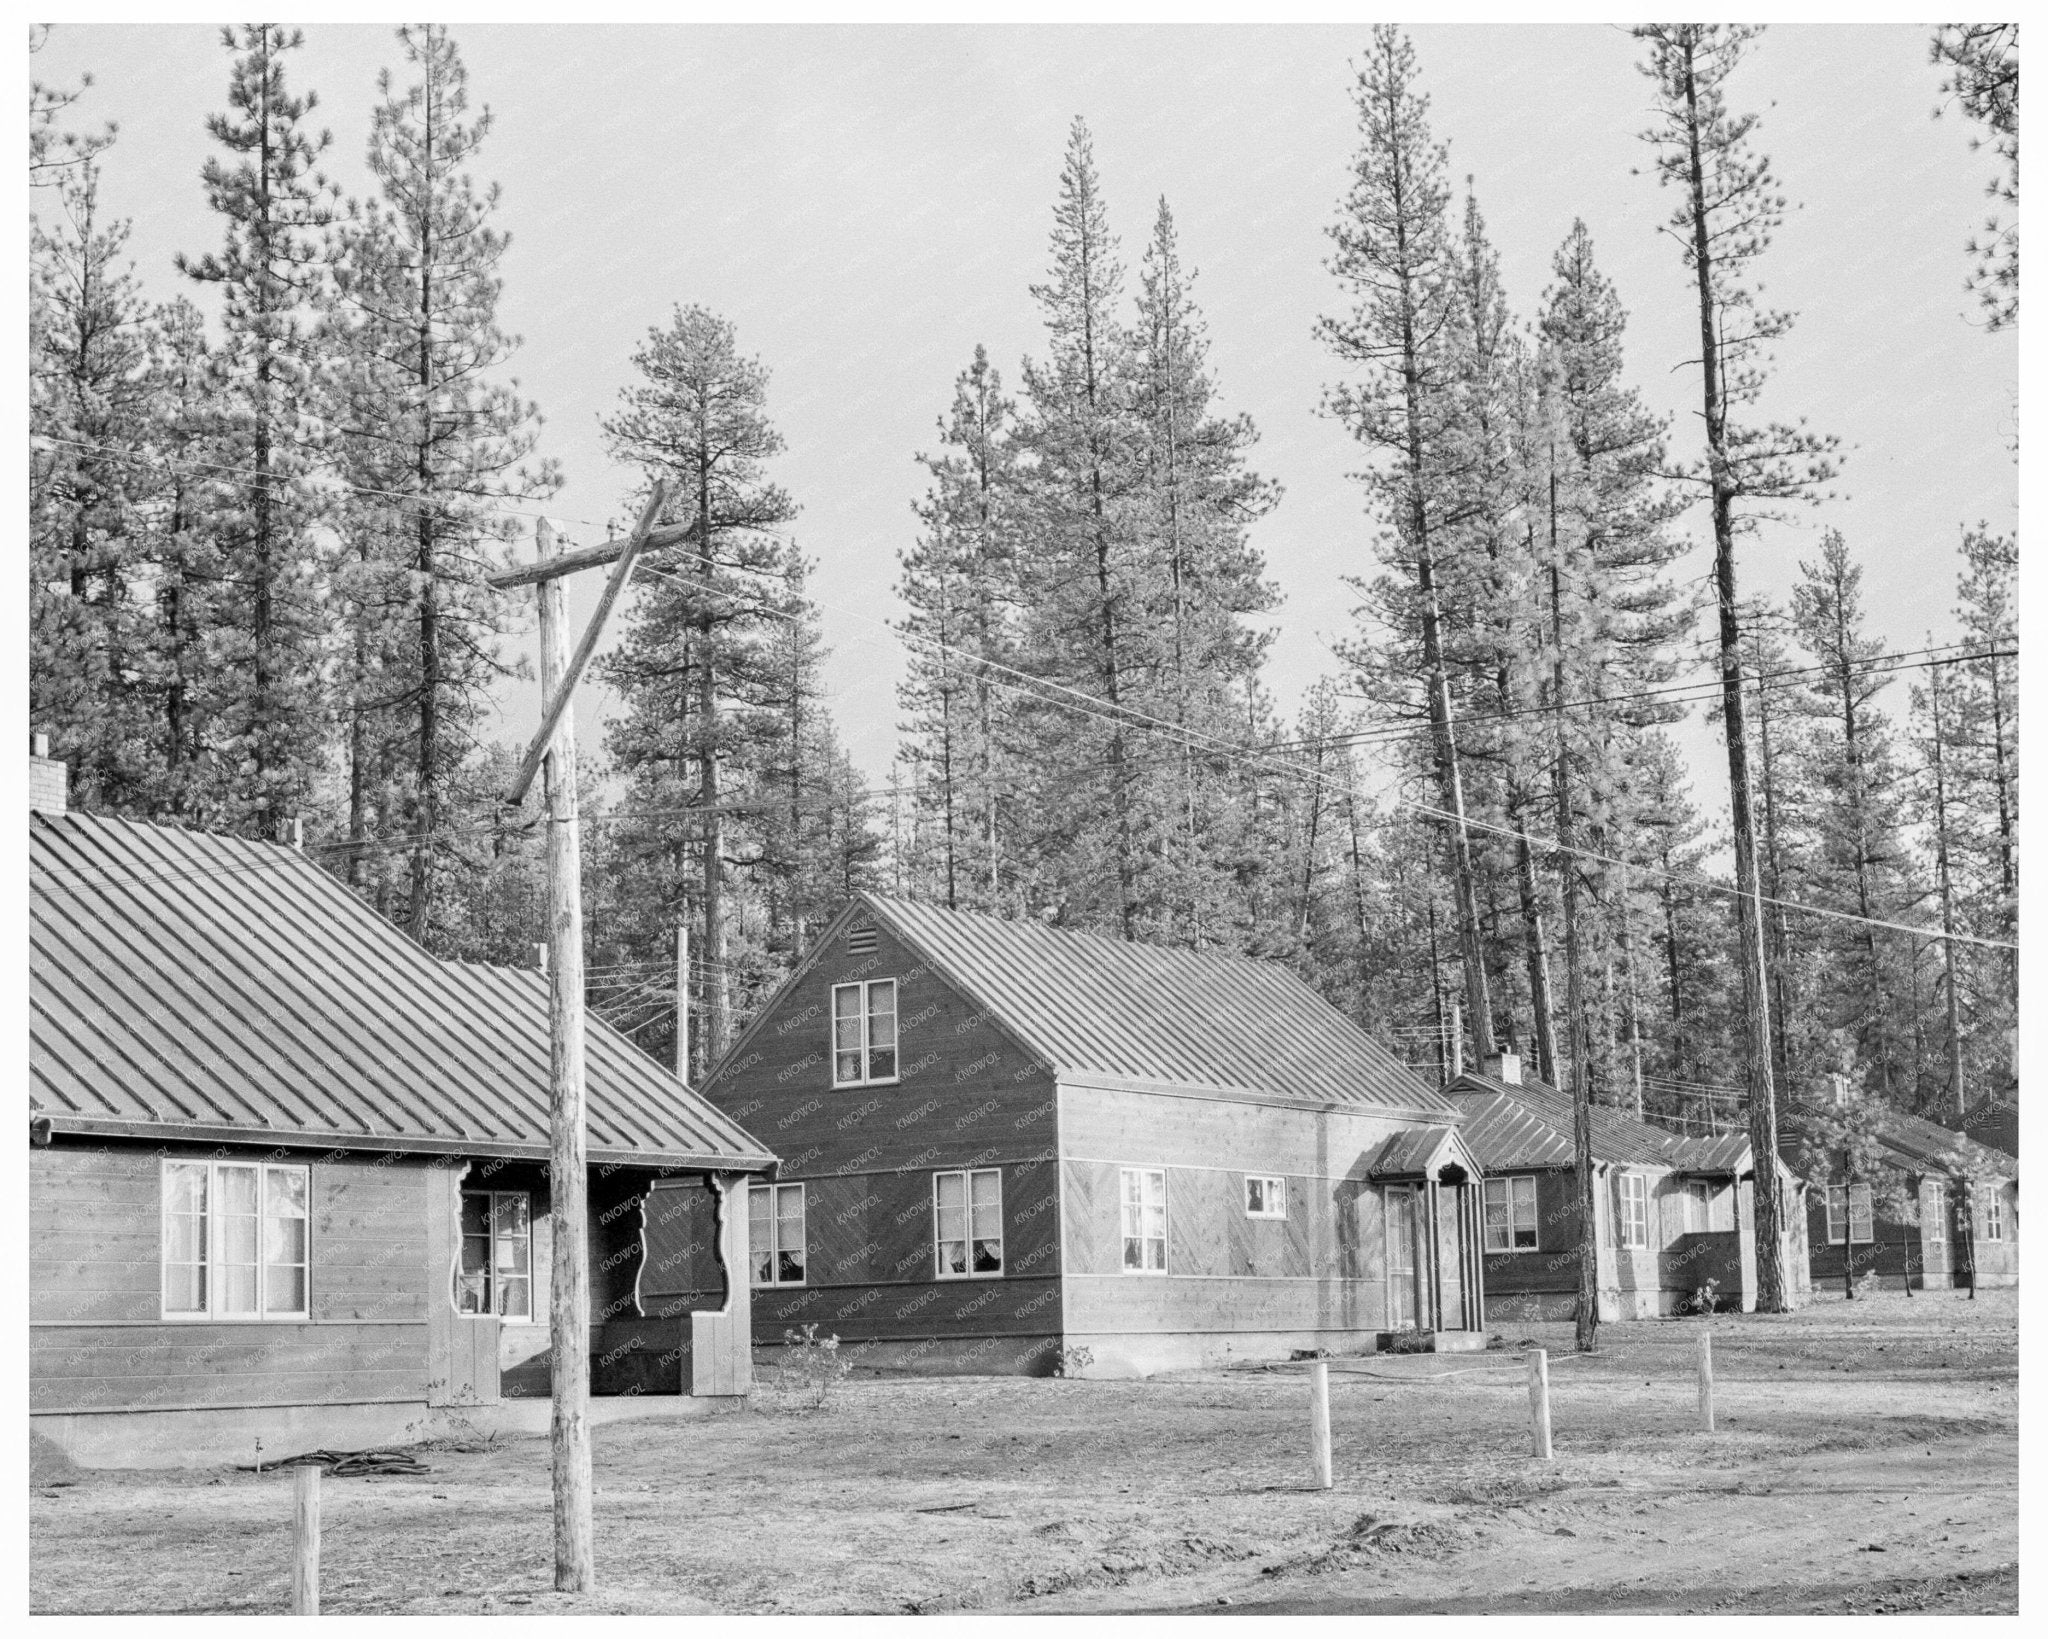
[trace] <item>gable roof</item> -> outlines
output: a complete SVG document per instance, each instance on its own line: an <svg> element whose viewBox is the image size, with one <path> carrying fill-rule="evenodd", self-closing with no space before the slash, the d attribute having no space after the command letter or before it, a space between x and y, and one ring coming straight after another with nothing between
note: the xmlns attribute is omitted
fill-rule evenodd
<svg viewBox="0 0 2048 1639"><path fill-rule="evenodd" d="M843 911L818 948L857 918L871 917L924 957L939 975L986 1012L1052 1073L1063 1079L1226 1092L1263 1101L1316 1105L1349 1104L1367 1111L1457 1122L1456 1107L1288 969L1275 962L1171 949L863 893Z"/></svg>
<svg viewBox="0 0 2048 1639"><path fill-rule="evenodd" d="M1979 1142L2017 1158L2019 1130L2017 1099L2017 1083L2003 1090L1986 1092L1960 1121L1960 1130Z"/></svg>
<svg viewBox="0 0 2048 1639"><path fill-rule="evenodd" d="M1513 1085L1481 1072L1466 1071L1453 1078L1444 1091L1467 1113L1466 1137L1485 1171L1572 1165L1574 1160L1574 1117L1571 1097L1533 1077ZM1665 1134L1623 1111L1597 1104L1590 1110L1594 1158L1603 1162L1678 1168Z"/></svg>
<svg viewBox="0 0 2048 1639"><path fill-rule="evenodd" d="M539 972L443 961L425 951L295 848L103 817L33 815L30 830L30 1113L68 1131L444 1153L546 1157L549 1147L550 1065L547 980ZM592 1161L765 1170L774 1158L756 1138L594 1017L586 1030L587 1137Z"/></svg>
<svg viewBox="0 0 2048 1639"><path fill-rule="evenodd" d="M1436 1123L1394 1132L1374 1148L1364 1170L1369 1179L1436 1178L1446 1164L1455 1164L1476 1179L1484 1172L1471 1149L1464 1143L1464 1128Z"/></svg>
<svg viewBox="0 0 2048 1639"><path fill-rule="evenodd" d="M1886 1105L1876 1104L1878 1142L1907 1168L1951 1173L1958 1159L1975 1171L2011 1178L2018 1176L2017 1157L1942 1125ZM1811 1110L1795 1106L1788 1114L1782 1146L1789 1150L1811 1116Z"/></svg>

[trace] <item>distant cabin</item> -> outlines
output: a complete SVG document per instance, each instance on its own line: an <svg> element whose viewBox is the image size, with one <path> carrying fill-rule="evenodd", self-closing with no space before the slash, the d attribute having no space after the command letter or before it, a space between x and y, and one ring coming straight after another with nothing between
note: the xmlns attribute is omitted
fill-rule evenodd
<svg viewBox="0 0 2048 1639"><path fill-rule="evenodd" d="M1756 1299L1754 1167L1747 1137L1680 1138L1615 1107L1594 1105L1591 1115L1599 1318L1648 1318L1690 1310L1710 1296L1717 1307L1753 1311ZM1564 1320L1576 1315L1581 1215L1576 1182L1572 1097L1522 1071L1517 1054L1502 1053L1483 1071L1461 1073L1444 1090L1465 1115L1464 1137L1483 1173L1484 1271L1488 1307L1497 1319ZM1787 1267L1796 1291L1803 1286L1806 1261L1798 1181L1789 1169L1778 1169L1787 1226Z"/></svg>
<svg viewBox="0 0 2048 1639"><path fill-rule="evenodd" d="M1882 1180L1852 1177L1844 1163L1830 1165L1824 1186L1810 1189L1807 1218L1811 1278L1816 1289L1837 1292L1873 1273L1880 1288L1903 1290L2015 1286L2018 1279L2018 1163L2015 1155L1918 1116L1884 1106L1874 1106ZM1781 1147L1789 1160L1803 1160L1804 1136L1814 1130L1815 1105L1853 1098L1845 1077L1825 1081L1813 1102L1788 1107Z"/></svg>
<svg viewBox="0 0 2048 1639"><path fill-rule="evenodd" d="M549 1008L542 974L434 959L296 848L63 812L63 766L38 757L29 859L29 1386L31 1426L87 1465L230 1462L390 1443L456 1412L485 1427L545 1429L549 1388ZM719 1246L696 1247L707 1315L650 1320L640 1302L643 1221L680 1197L734 1191L774 1165L764 1145L613 1031L593 1020L587 1035L592 1379L594 1416L689 1407L688 1395L734 1404L749 1384L745 1281L725 1287ZM736 1234L722 1254L744 1267Z"/></svg>
<svg viewBox="0 0 2048 1639"><path fill-rule="evenodd" d="M1133 943L863 894L843 910L704 1082L705 1096L777 1150L782 1170L751 1195L755 1340L766 1347L811 1324L867 1367L971 1373L1139 1373L1218 1360L1284 1358L1293 1349L1371 1350L1396 1331L1448 1348L1482 1342L1478 1176L1454 1105L1279 964ZM650 1246L664 1283L642 1282L651 1304L683 1308L707 1302L702 1266ZM683 1245L702 1245L702 1226L683 1224Z"/></svg>

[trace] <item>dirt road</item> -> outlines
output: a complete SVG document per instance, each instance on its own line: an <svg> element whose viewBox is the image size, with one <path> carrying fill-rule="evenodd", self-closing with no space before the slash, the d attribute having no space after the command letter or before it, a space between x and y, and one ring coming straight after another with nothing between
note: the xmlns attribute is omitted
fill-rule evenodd
<svg viewBox="0 0 2048 1639"><path fill-rule="evenodd" d="M525 1439L485 1451L429 1450L429 1476L327 1481L323 1603L329 1612L1040 1611L2013 1611L2017 1601L2017 1327L2010 1293L1973 1303L1946 1295L1822 1301L1798 1315L1715 1321L1720 1430L1707 1436L1693 1425L1691 1325L1672 1322L1606 1326L1598 1356L1569 1358L1568 1327L1514 1327L1505 1354L1341 1360L1332 1373L1337 1489L1308 1488L1306 1385L1298 1369L1213 1371L1141 1383L986 1379L848 1382L819 1414L770 1391L745 1415L610 1425L596 1430L599 1594L573 1597L551 1592L546 1441ZM279 1611L287 1602L288 1480L271 1474L98 1472L31 1495L31 1602L35 1611ZM1528 1340L1552 1349L1556 1459L1544 1465L1527 1457L1526 1400L1516 1347Z"/></svg>

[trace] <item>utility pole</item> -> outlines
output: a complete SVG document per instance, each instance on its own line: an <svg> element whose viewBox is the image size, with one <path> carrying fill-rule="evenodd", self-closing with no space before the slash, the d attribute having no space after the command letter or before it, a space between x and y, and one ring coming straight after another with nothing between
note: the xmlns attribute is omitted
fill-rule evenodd
<svg viewBox="0 0 2048 1639"><path fill-rule="evenodd" d="M689 1076L689 933L686 924L676 928L676 982L677 1012L674 1070L677 1079L687 1081Z"/></svg>
<svg viewBox="0 0 2048 1639"><path fill-rule="evenodd" d="M545 770L550 1056L550 1206L553 1234L550 1292L551 1436L556 1589L587 1593L594 1584L594 1539L589 1418L589 1287L585 1086L585 988L573 693L666 499L665 484L658 479L633 535L618 547L604 594L573 654L569 649L562 576L595 561L589 551L563 555L545 518L536 525L536 565L490 578L494 586L537 583L543 700L543 722L505 799L508 806L521 804L536 772Z"/></svg>

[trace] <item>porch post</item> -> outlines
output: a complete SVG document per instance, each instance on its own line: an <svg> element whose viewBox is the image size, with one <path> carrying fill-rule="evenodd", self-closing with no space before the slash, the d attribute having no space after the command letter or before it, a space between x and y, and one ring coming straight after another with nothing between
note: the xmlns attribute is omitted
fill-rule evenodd
<svg viewBox="0 0 2048 1639"><path fill-rule="evenodd" d="M751 1390L751 1278L749 1244L749 1175L726 1172L706 1178L715 1200L714 1244L725 1281L725 1301L719 1310L693 1312L690 1318L692 1333L691 1393L695 1396L743 1396Z"/></svg>

